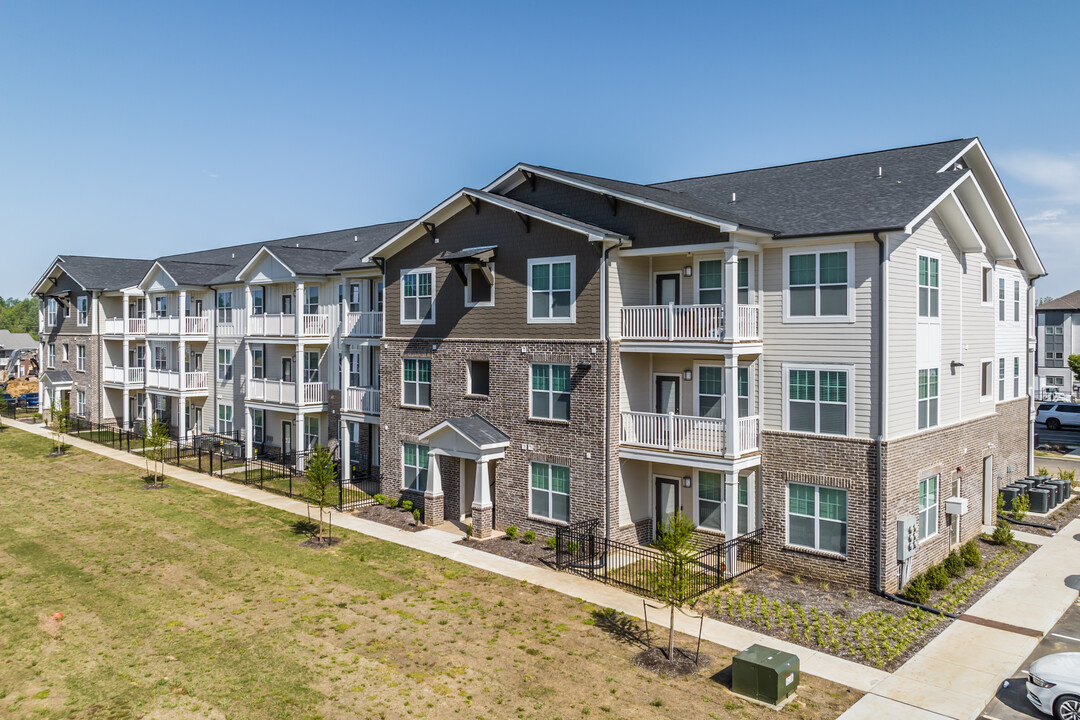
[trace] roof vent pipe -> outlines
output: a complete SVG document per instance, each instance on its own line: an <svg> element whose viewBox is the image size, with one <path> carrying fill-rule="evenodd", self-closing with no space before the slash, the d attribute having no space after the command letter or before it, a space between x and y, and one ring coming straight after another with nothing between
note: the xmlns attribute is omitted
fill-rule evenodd
<svg viewBox="0 0 1080 720"><path fill-rule="evenodd" d="M731 199L730 204L734 204L736 201L736 193L734 192L733 191Z"/></svg>
<svg viewBox="0 0 1080 720"><path fill-rule="evenodd" d="M879 166L878 171L878 175L876 176L880 179L882 178L883 174L883 170L882 166Z"/></svg>

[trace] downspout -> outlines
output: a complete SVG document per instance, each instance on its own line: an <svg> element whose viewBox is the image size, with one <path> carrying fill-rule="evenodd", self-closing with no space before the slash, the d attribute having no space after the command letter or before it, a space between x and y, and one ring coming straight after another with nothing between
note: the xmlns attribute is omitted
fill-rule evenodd
<svg viewBox="0 0 1080 720"><path fill-rule="evenodd" d="M602 325L604 329L604 339L606 348L605 387L604 479L605 487L605 538L610 541L611 535L611 430L612 367L613 347L610 329L610 304L608 264L611 250L620 248L624 243L624 239L619 239L617 245L605 247L602 255L601 278L603 289L602 299L603 303Z"/></svg>

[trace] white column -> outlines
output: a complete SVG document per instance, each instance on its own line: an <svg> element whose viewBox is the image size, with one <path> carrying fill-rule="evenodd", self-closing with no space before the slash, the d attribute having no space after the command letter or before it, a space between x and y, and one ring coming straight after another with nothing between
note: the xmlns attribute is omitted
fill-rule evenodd
<svg viewBox="0 0 1080 720"><path fill-rule="evenodd" d="M250 407L245 404L245 456L249 459L253 458L254 454L253 441L253 424L252 411Z"/></svg>
<svg viewBox="0 0 1080 720"><path fill-rule="evenodd" d="M724 497L724 523L725 539L730 540L738 537L738 472L729 472L725 474ZM729 574L737 572L737 545L733 543L727 549L725 560Z"/></svg>
<svg viewBox="0 0 1080 720"><path fill-rule="evenodd" d="M427 488L424 494L425 498L433 498L442 496L443 492L439 459L439 455L429 453L428 474Z"/></svg>
<svg viewBox="0 0 1080 720"><path fill-rule="evenodd" d="M122 392L122 420L123 424L122 427L126 430L130 428L130 393L127 387L125 386ZM125 368L125 376L126 374L126 366Z"/></svg>
<svg viewBox="0 0 1080 720"><path fill-rule="evenodd" d="M725 424L726 434L726 442L725 455L729 457L736 457L738 453L739 442L738 393L738 353L736 352L725 358L724 373L724 409L726 416Z"/></svg>
<svg viewBox="0 0 1080 720"><path fill-rule="evenodd" d="M126 385L128 381L128 373L130 365L129 359L130 343L125 334L122 344L122 353L123 381ZM125 328L126 326L126 318L125 320Z"/></svg>
<svg viewBox="0 0 1080 720"><path fill-rule="evenodd" d="M341 477L342 481L347 481L351 480L351 450L350 446L351 438L349 432L348 423L345 419L339 420L339 444L341 464Z"/></svg>
<svg viewBox="0 0 1080 720"><path fill-rule="evenodd" d="M178 344L178 371L179 389L182 394L186 389L186 342L182 334Z"/></svg>
<svg viewBox="0 0 1080 720"><path fill-rule="evenodd" d="M296 415L296 423L294 445L297 453L296 466L297 470L301 472L304 470L305 463L303 454L306 450L306 430L304 426L304 421L305 415L302 409L298 409Z"/></svg>
<svg viewBox="0 0 1080 720"><path fill-rule="evenodd" d="M302 337L304 333L304 281L297 281L295 284L295 292L294 309L296 328L296 335Z"/></svg>
<svg viewBox="0 0 1080 720"><path fill-rule="evenodd" d="M180 320L179 325L179 332L182 333L185 331L185 319L187 315L186 306L187 294L185 290L179 290L179 300L178 315Z"/></svg>
<svg viewBox="0 0 1080 720"><path fill-rule="evenodd" d="M130 299L128 295L124 294L122 298L122 319L123 325L122 332L126 335L128 332L128 321L130 317L130 310L129 305Z"/></svg>
<svg viewBox="0 0 1080 720"><path fill-rule="evenodd" d="M177 400L180 422L179 420L178 437L185 439L188 437L187 407L187 403L184 397L181 395Z"/></svg>
<svg viewBox="0 0 1080 720"><path fill-rule="evenodd" d="M305 347L303 341L298 341L296 347L296 357L295 364L297 371L295 379L296 385L296 398L298 404L302 404L304 400L304 385L306 372L305 367L305 359L304 355Z"/></svg>
<svg viewBox="0 0 1080 720"><path fill-rule="evenodd" d="M152 418L152 405L150 392L144 392L144 432L149 429Z"/></svg>
<svg viewBox="0 0 1080 720"><path fill-rule="evenodd" d="M473 507L479 509L490 508L492 504L488 479L488 461L480 459L476 461Z"/></svg>
<svg viewBox="0 0 1080 720"><path fill-rule="evenodd" d="M347 390L349 386L350 364L350 360L351 346L347 344L342 344L341 362L339 370L340 376L340 385L342 396L342 406L346 407L346 400Z"/></svg>
<svg viewBox="0 0 1080 720"><path fill-rule="evenodd" d="M725 259L723 269L723 295L725 319L725 331L724 336L726 341L734 341L739 339L738 320L738 250L725 250Z"/></svg>

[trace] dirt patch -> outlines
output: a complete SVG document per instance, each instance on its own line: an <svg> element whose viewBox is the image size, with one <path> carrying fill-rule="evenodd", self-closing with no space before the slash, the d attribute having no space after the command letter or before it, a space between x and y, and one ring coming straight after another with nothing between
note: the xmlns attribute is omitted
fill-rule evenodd
<svg viewBox="0 0 1080 720"><path fill-rule="evenodd" d="M341 543L342 537L325 537L321 539L316 537L310 538L300 543L299 546L305 548L317 550L324 550Z"/></svg>
<svg viewBox="0 0 1080 720"><path fill-rule="evenodd" d="M770 599L799 604L808 607L816 607L820 611L843 617L855 617L873 611L896 615L904 615L908 608L856 587L807 579L797 575L791 575L766 568L762 568L737 579L735 585L736 591L760 594Z"/></svg>
<svg viewBox="0 0 1080 720"><path fill-rule="evenodd" d="M383 505L372 505L362 507L352 512L354 516L377 522L386 525L413 532L426 529L426 525L418 524L414 521L411 511L406 511L399 506L395 508L390 508Z"/></svg>
<svg viewBox="0 0 1080 720"><path fill-rule="evenodd" d="M524 563L547 567L553 566L555 553L543 543L536 541L532 543L526 543L519 538L513 539L503 536L486 540L460 540L455 544L461 544L479 550Z"/></svg>
<svg viewBox="0 0 1080 720"><path fill-rule="evenodd" d="M640 652L631 659L631 663L635 666L666 678L678 678L693 674L707 669L713 661L706 655L699 655L692 650L676 647L672 658L669 659L665 648L653 647Z"/></svg>
<svg viewBox="0 0 1080 720"><path fill-rule="evenodd" d="M145 490L157 490L166 489L171 486L164 483L146 483L141 487Z"/></svg>
<svg viewBox="0 0 1080 720"><path fill-rule="evenodd" d="M1059 530L1073 520L1080 516L1080 494L1074 494L1071 498L1061 505L1052 513L1044 517L1025 516L1025 521L1030 522L1051 525ZM1014 530L1046 536L1053 536L1058 531L1019 525L1013 525Z"/></svg>

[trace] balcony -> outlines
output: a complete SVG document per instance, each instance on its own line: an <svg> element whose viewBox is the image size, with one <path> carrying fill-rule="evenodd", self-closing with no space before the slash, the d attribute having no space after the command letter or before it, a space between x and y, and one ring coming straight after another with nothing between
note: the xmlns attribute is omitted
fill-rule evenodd
<svg viewBox="0 0 1080 720"><path fill-rule="evenodd" d="M383 312L347 312L344 335L354 337L381 337L383 330Z"/></svg>
<svg viewBox="0 0 1080 720"><path fill-rule="evenodd" d="M144 335L146 332L146 318L128 318L126 321L126 328L124 318L106 318L104 322L104 335Z"/></svg>
<svg viewBox="0 0 1080 720"><path fill-rule="evenodd" d="M621 444L662 450L675 453L679 452L710 455L728 455L726 420L719 418L686 416L682 415L625 411L621 413ZM760 447L760 420L758 416L738 418L738 455L758 451Z"/></svg>
<svg viewBox="0 0 1080 720"><path fill-rule="evenodd" d="M247 335L253 337L329 337L331 323L329 314L305 314L301 315L287 314L260 314L247 316Z"/></svg>
<svg viewBox="0 0 1080 720"><path fill-rule="evenodd" d="M356 412L374 415L380 412L379 388L370 387L346 387L343 399L343 412Z"/></svg>
<svg viewBox="0 0 1080 720"><path fill-rule="evenodd" d="M128 367L126 371L122 366L105 366L103 372L103 381L107 383L125 385L143 385L145 381L145 368L140 366L134 367Z"/></svg>
<svg viewBox="0 0 1080 720"><path fill-rule="evenodd" d="M296 381L274 380L253 378L248 380L245 395L245 400L290 405L320 405L326 403L326 382L302 382L302 401L297 403L297 385Z"/></svg>
<svg viewBox="0 0 1080 720"><path fill-rule="evenodd" d="M623 340L636 341L711 341L760 340L760 314L758 305L737 305L737 331L733 336L728 331L723 305L671 305L623 307L621 316Z"/></svg>
<svg viewBox="0 0 1080 720"><path fill-rule="evenodd" d="M146 334L161 336L177 336L182 335L205 336L209 335L209 318L202 316L153 316L145 319L146 327Z"/></svg>
<svg viewBox="0 0 1080 720"><path fill-rule="evenodd" d="M189 371L182 373L178 371L153 369L148 369L146 373L146 389L157 389L177 392L181 390L180 383L182 374L184 382L184 391L203 392L208 391L208 377L206 371Z"/></svg>

